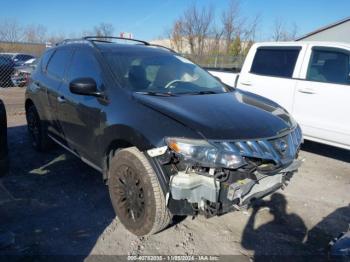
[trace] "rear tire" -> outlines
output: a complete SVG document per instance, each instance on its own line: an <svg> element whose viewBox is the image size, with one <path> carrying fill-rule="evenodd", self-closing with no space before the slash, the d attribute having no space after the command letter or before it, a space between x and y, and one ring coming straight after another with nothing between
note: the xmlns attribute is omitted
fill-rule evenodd
<svg viewBox="0 0 350 262"><path fill-rule="evenodd" d="M4 105L0 100L0 177L5 175L7 173L8 169L8 153L7 134L7 123L6 110Z"/></svg>
<svg viewBox="0 0 350 262"><path fill-rule="evenodd" d="M158 232L168 226L171 220L171 215L166 206L166 201L158 180L157 175L151 166L144 154L134 147L121 150L115 153L110 160L108 187L113 207L119 219L126 229L138 236L150 235Z"/></svg>
<svg viewBox="0 0 350 262"><path fill-rule="evenodd" d="M47 125L41 120L36 108L34 105L30 105L27 109L26 111L26 115L28 127L28 131L32 142L32 145L36 150L41 152L49 150L52 146L52 140L49 138L47 130Z"/></svg>

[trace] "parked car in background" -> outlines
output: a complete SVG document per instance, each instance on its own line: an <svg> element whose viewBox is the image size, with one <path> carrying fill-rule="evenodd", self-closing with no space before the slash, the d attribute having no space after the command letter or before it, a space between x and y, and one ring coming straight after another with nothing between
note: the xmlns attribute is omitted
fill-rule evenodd
<svg viewBox="0 0 350 262"><path fill-rule="evenodd" d="M345 43L327 42L284 42L280 43L258 43L252 46L245 60L240 74L231 73L231 77L219 71L209 71L214 75L218 77L223 81L231 85L235 83L236 87L268 98L280 104L293 115L301 126L305 139L343 148L350 150L350 74L350 45Z"/></svg>
<svg viewBox="0 0 350 262"><path fill-rule="evenodd" d="M270 194L283 186L291 177L301 164L297 157L302 138L300 127L287 112L277 104L265 98L226 86L197 65L174 52L139 40L133 40L136 44L114 43L112 38L87 37L76 41L68 40L44 53L27 89L25 105L29 133L34 147L39 150L47 150L52 141L60 145L103 174L103 178L107 181L113 206L120 220L128 230L139 236L155 233L167 227L173 215L187 215L194 216L201 214L210 217L247 207L253 201Z"/></svg>
<svg viewBox="0 0 350 262"><path fill-rule="evenodd" d="M12 82L14 86L22 87L27 85L30 78L31 74L36 67L37 65L37 59L35 58L33 58L24 63L22 66L19 66L15 67L14 71L11 77Z"/></svg>
<svg viewBox="0 0 350 262"><path fill-rule="evenodd" d="M12 86L12 84L11 77L14 71L15 64L10 55L4 55L0 54L0 87L8 87Z"/></svg>
<svg viewBox="0 0 350 262"><path fill-rule="evenodd" d="M8 156L7 139L7 123L6 112L4 104L1 99L0 102L0 176L5 175L7 171L8 167L8 159L7 154Z"/></svg>
<svg viewBox="0 0 350 262"><path fill-rule="evenodd" d="M0 53L0 87L10 87L14 85L12 81L12 76L15 70L16 65L17 66L21 66L26 62L36 57L33 56L28 54L16 53Z"/></svg>
<svg viewBox="0 0 350 262"><path fill-rule="evenodd" d="M20 66L22 65L29 60L35 58L35 56L29 54L23 53L0 53L0 55L5 55L10 56L13 61L14 61L15 65L16 66Z"/></svg>

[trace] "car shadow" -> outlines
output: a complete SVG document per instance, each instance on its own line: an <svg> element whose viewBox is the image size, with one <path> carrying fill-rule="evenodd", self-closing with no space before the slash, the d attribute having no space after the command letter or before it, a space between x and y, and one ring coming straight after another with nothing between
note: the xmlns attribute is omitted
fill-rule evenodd
<svg viewBox="0 0 350 262"><path fill-rule="evenodd" d="M8 127L10 168L9 174L0 179L0 237L2 232L10 232L14 237L13 243L0 249L0 255L7 255L76 255L79 260L89 255L99 237L115 218L114 212L110 202L107 187L103 182L101 174L86 165L74 156L57 147L46 153L39 153L32 149L27 133L26 126Z"/></svg>
<svg viewBox="0 0 350 262"><path fill-rule="evenodd" d="M311 141L307 140L305 140L301 147L301 150L312 153L320 155L331 158L349 163L350 163L350 150L348 150L331 146Z"/></svg>

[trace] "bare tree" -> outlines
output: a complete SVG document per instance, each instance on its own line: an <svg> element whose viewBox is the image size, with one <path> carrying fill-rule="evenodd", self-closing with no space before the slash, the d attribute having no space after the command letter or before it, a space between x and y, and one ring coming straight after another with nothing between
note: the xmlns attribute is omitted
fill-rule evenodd
<svg viewBox="0 0 350 262"><path fill-rule="evenodd" d="M210 27L213 21L214 16L213 9L209 7L203 7L200 11L196 4L191 5L185 12L183 16L180 21L182 21L182 33L184 37L187 41L190 47L192 54L199 55L203 54L205 45L205 41L209 36L210 31Z"/></svg>
<svg viewBox="0 0 350 262"><path fill-rule="evenodd" d="M172 47L173 48L178 52L183 52L184 40L182 33L183 31L183 23L181 19L179 19L175 21L171 30L170 31L170 39Z"/></svg>
<svg viewBox="0 0 350 262"><path fill-rule="evenodd" d="M230 0L228 8L224 11L223 11L222 15L223 33L226 44L226 53L229 53L230 48L234 38L235 38L240 35L242 24L240 20L240 2L237 0Z"/></svg>
<svg viewBox="0 0 350 262"><path fill-rule="evenodd" d="M51 43L53 45L57 43L61 42L67 38L67 36L62 32L58 32L60 33L51 34L51 35L47 37L47 42Z"/></svg>
<svg viewBox="0 0 350 262"><path fill-rule="evenodd" d="M275 41L284 41L285 35L285 25L284 21L280 18L276 18L278 19L275 19L273 26L272 36L272 40Z"/></svg>
<svg viewBox="0 0 350 262"><path fill-rule="evenodd" d="M96 36L102 36L100 37L107 36L112 36L114 32L114 28L112 24L106 23L100 23L99 25L95 26L93 31Z"/></svg>
<svg viewBox="0 0 350 262"><path fill-rule="evenodd" d="M218 25L213 25L211 31L210 35L211 37L210 41L208 41L209 46L208 51L212 54L219 54L221 51L221 43L223 36L224 32L222 28L217 26Z"/></svg>
<svg viewBox="0 0 350 262"><path fill-rule="evenodd" d="M4 20L0 21L0 40L3 41L15 42L20 41L23 39L23 29L18 23L16 20L8 19L2 19Z"/></svg>
<svg viewBox="0 0 350 262"><path fill-rule="evenodd" d="M277 18L274 23L273 25L272 38L273 41L287 41L294 40L296 37L298 30L297 26L294 22L291 27L288 27L284 20L280 18Z"/></svg>
<svg viewBox="0 0 350 262"><path fill-rule="evenodd" d="M37 43L42 43L46 42L46 38L47 28L42 25L33 25L35 24L27 26L24 30L24 40L28 42Z"/></svg>

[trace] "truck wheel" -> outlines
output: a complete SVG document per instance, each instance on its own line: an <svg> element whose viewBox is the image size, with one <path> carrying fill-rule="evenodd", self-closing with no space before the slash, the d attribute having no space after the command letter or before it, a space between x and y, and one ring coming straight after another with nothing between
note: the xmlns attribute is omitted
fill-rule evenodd
<svg viewBox="0 0 350 262"><path fill-rule="evenodd" d="M26 116L28 128L28 131L32 141L32 146L38 151L46 151L51 148L52 144L52 140L48 137L47 128L46 126L40 118L36 108L34 105L30 105L27 109L26 112Z"/></svg>
<svg viewBox="0 0 350 262"><path fill-rule="evenodd" d="M158 232L168 226L171 220L171 215L166 206L166 202L156 174L146 157L137 148L133 147L121 150L115 153L115 155L110 158L108 187L113 207L119 219L126 229L138 236L150 235Z"/></svg>

